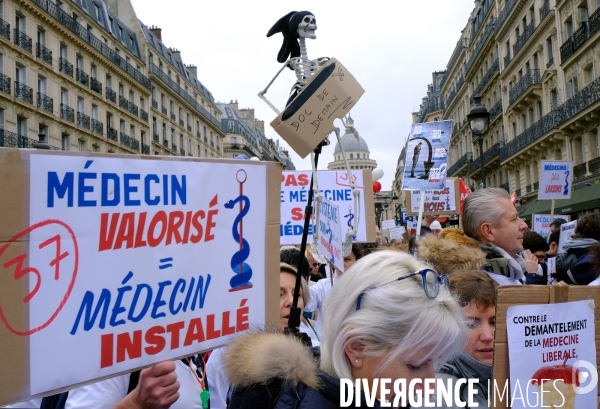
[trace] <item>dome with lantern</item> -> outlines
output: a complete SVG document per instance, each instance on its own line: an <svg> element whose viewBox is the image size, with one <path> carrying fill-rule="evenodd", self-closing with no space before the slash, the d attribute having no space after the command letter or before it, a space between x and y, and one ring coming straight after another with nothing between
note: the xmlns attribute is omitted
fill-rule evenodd
<svg viewBox="0 0 600 409"><path fill-rule="evenodd" d="M376 168L377 164L375 160L370 159L370 152L367 143L359 134L354 127L354 122L352 118L348 116L346 129L344 135L340 137L340 142L336 144L334 151L334 160L328 164L328 170L344 170L346 167L342 153L342 147L351 169L367 169L372 170Z"/></svg>

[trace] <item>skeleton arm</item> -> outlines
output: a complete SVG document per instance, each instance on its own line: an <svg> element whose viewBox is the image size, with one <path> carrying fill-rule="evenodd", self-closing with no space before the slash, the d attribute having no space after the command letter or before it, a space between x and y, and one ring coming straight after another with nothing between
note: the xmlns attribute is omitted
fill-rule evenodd
<svg viewBox="0 0 600 409"><path fill-rule="evenodd" d="M259 92L258 96L266 102L276 113L278 116L280 112L265 96L265 95L270 87L274 82L277 78L283 71L286 67L291 66L293 60L297 60L297 58L294 58L287 61L283 64L281 68L267 85L265 89Z"/></svg>

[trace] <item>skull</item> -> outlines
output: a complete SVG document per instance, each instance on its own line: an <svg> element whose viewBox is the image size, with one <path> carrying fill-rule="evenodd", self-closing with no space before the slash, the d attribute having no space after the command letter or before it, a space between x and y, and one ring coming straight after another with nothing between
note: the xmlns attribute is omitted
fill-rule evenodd
<svg viewBox="0 0 600 409"><path fill-rule="evenodd" d="M315 31L317 28L315 15L305 15L298 26L297 32L299 38L305 38L316 39Z"/></svg>

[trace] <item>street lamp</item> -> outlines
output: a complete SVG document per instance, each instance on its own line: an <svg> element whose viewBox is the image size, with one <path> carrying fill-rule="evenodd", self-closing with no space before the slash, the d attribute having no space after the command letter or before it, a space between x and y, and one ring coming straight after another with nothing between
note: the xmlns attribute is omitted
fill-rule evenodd
<svg viewBox="0 0 600 409"><path fill-rule="evenodd" d="M478 142L479 146L481 173L481 188L485 188L485 174L483 156L483 135L487 132L490 121L490 114L485 107L486 106L481 105L481 97L474 97L474 105L471 109L467 117L471 131L474 136L472 143Z"/></svg>

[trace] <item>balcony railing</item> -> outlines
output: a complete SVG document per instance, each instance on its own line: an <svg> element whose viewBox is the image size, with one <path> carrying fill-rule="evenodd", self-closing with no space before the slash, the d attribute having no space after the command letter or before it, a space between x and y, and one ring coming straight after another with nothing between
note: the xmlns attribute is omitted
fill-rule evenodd
<svg viewBox="0 0 600 409"><path fill-rule="evenodd" d="M491 34L495 32L495 22L493 18L492 18L486 27L484 31L477 44L472 52L470 57L466 65L465 69L465 73L468 73L483 47L487 40L491 35Z"/></svg>
<svg viewBox="0 0 600 409"><path fill-rule="evenodd" d="M545 0L543 4L540 8L539 10L540 16L540 22L544 20L544 19L548 14L550 10L550 4L549 0Z"/></svg>
<svg viewBox="0 0 600 409"><path fill-rule="evenodd" d="M517 197L521 197L522 193L522 189L520 188L515 191L517 192L515 192Z"/></svg>
<svg viewBox="0 0 600 409"><path fill-rule="evenodd" d="M131 143L130 147L134 150L139 152L140 148L140 141L137 140L133 138L130 138L130 143Z"/></svg>
<svg viewBox="0 0 600 409"><path fill-rule="evenodd" d="M192 132L192 126L188 124L187 127L188 132Z"/></svg>
<svg viewBox="0 0 600 409"><path fill-rule="evenodd" d="M257 149L253 146L245 142L240 142L238 143L225 143L224 145L224 149L227 150L233 150L244 151L251 155L252 156L260 156ZM212 142L210 147L214 147L214 142Z"/></svg>
<svg viewBox="0 0 600 409"><path fill-rule="evenodd" d="M443 102L439 102L437 103L434 102L430 103L425 104L427 105L422 106L420 114L418 121L420 123L424 122L426 116L430 113L441 110L444 110L444 106Z"/></svg>
<svg viewBox="0 0 600 409"><path fill-rule="evenodd" d="M74 123L74 109L65 104L61 104L60 106L61 110L61 118L62 118L69 121Z"/></svg>
<svg viewBox="0 0 600 409"><path fill-rule="evenodd" d="M510 14L513 8L518 1L519 0L510 0L506 1L505 6L500 12L496 21L496 30L500 30L500 29Z"/></svg>
<svg viewBox="0 0 600 409"><path fill-rule="evenodd" d="M177 152L177 145L173 143L171 145L171 149L176 152Z"/></svg>
<svg viewBox="0 0 600 409"><path fill-rule="evenodd" d="M89 82L89 75L87 74L82 70L78 68L76 68L76 80L82 84L87 86Z"/></svg>
<svg viewBox="0 0 600 409"><path fill-rule="evenodd" d="M34 139L29 138L26 136L19 135L13 132L8 131L0 128L0 147L15 148L34 148L39 141ZM58 150L59 148L52 146L49 147L53 150Z"/></svg>
<svg viewBox="0 0 600 409"><path fill-rule="evenodd" d="M186 153L185 149L181 148L180 149L180 154L181 156L185 156L186 154Z"/></svg>
<svg viewBox="0 0 600 409"><path fill-rule="evenodd" d="M501 150L501 160L505 160L542 136L550 130L558 126L560 116L558 111L552 111L537 122L532 125L526 130L505 145Z"/></svg>
<svg viewBox="0 0 600 409"><path fill-rule="evenodd" d="M0 36L5 38L5 39L10 41L10 24L2 19L0 19Z"/></svg>
<svg viewBox="0 0 600 409"><path fill-rule="evenodd" d="M453 176L468 163L472 160L472 154L471 152L467 152L462 156L449 168L447 172L449 176Z"/></svg>
<svg viewBox="0 0 600 409"><path fill-rule="evenodd" d="M142 154L150 155L150 146L145 144L146 143L142 143Z"/></svg>
<svg viewBox="0 0 600 409"><path fill-rule="evenodd" d="M65 74L70 76L73 77L73 65L66 60L61 57L59 59L59 71L64 73Z"/></svg>
<svg viewBox="0 0 600 409"><path fill-rule="evenodd" d="M505 68L509 65L511 58L510 54L508 52L504 57L504 66Z"/></svg>
<svg viewBox="0 0 600 409"><path fill-rule="evenodd" d="M539 182L534 182L533 185L533 190L535 191L539 190Z"/></svg>
<svg viewBox="0 0 600 409"><path fill-rule="evenodd" d="M589 171L590 173L594 173L600 171L600 157L598 157L588 161L588 165Z"/></svg>
<svg viewBox="0 0 600 409"><path fill-rule="evenodd" d="M32 53L32 41L30 37L16 28L14 30L14 43L18 46L22 48L24 50L30 53Z"/></svg>
<svg viewBox="0 0 600 409"><path fill-rule="evenodd" d="M577 178L581 177L586 175L587 171L587 162L583 162L583 163L574 166L573 169L574 177Z"/></svg>
<svg viewBox="0 0 600 409"><path fill-rule="evenodd" d="M509 187L509 183L508 182L503 184L502 184L498 187L501 188L505 190L510 193Z"/></svg>
<svg viewBox="0 0 600 409"><path fill-rule="evenodd" d="M513 57L517 55L522 48L527 42L528 41L535 30L535 22L536 21L532 20L529 25L526 26L523 32L517 39L517 40L513 46Z"/></svg>
<svg viewBox="0 0 600 409"><path fill-rule="evenodd" d="M50 0L32 0L33 2L46 11L60 23L77 35L77 36L110 60L121 69L149 90L151 90L150 80L139 72L139 71L123 58L114 50L110 49L105 43L93 35L87 28L80 24L71 16L60 8Z"/></svg>
<svg viewBox="0 0 600 409"><path fill-rule="evenodd" d="M101 95L102 95L102 83L98 80L96 78L92 77L91 79L90 77L90 88L94 91Z"/></svg>
<svg viewBox="0 0 600 409"><path fill-rule="evenodd" d="M167 139L165 137L163 140L163 146L167 148L168 148L169 144Z"/></svg>
<svg viewBox="0 0 600 409"><path fill-rule="evenodd" d="M114 103L116 103L116 92L111 89L111 88L107 86L105 90L106 90L106 98L110 101Z"/></svg>
<svg viewBox="0 0 600 409"><path fill-rule="evenodd" d="M161 109L162 114L167 115L167 108L164 106L162 106Z"/></svg>
<svg viewBox="0 0 600 409"><path fill-rule="evenodd" d="M129 102L125 97L121 96L119 96L119 105L121 108L128 109L129 107Z"/></svg>
<svg viewBox="0 0 600 409"><path fill-rule="evenodd" d="M83 113L79 112L77 114L77 123L78 125L87 129L90 129L90 117Z"/></svg>
<svg viewBox="0 0 600 409"><path fill-rule="evenodd" d="M461 76L457 82L456 87L449 95L446 101L446 107L449 107L458 92L464 84L465 83L464 76Z"/></svg>
<svg viewBox="0 0 600 409"><path fill-rule="evenodd" d="M158 102L156 100L152 99L152 107L158 110Z"/></svg>
<svg viewBox="0 0 600 409"><path fill-rule="evenodd" d="M492 66L488 70L482 79L473 92L473 94L470 99L471 105L474 105L474 96L480 96L485 87L487 86L490 81L499 70L499 59L496 59Z"/></svg>
<svg viewBox="0 0 600 409"><path fill-rule="evenodd" d="M550 69L554 64L554 60L553 56L551 56L546 65L547 69Z"/></svg>
<svg viewBox="0 0 600 409"><path fill-rule="evenodd" d="M140 118L145 121L148 122L148 111L147 113L144 109L140 109Z"/></svg>
<svg viewBox="0 0 600 409"><path fill-rule="evenodd" d="M128 104L128 108L129 112L136 116L138 116L138 108L133 102L129 102Z"/></svg>
<svg viewBox="0 0 600 409"><path fill-rule="evenodd" d="M532 85L541 83L540 69L531 69L523 75L523 76L515 86L510 90L509 95L509 103L513 104L512 103L521 95Z"/></svg>
<svg viewBox="0 0 600 409"><path fill-rule="evenodd" d="M589 18L588 22L583 22L580 28L575 31L572 36L567 39L560 49L561 55L561 63L564 63L571 56L594 34L600 29L600 8L598 8Z"/></svg>
<svg viewBox="0 0 600 409"><path fill-rule="evenodd" d="M53 99L44 94L37 92L37 104L38 108L40 108L50 113L53 113Z"/></svg>
<svg viewBox="0 0 600 409"><path fill-rule="evenodd" d="M107 132L107 138L115 142L118 142L118 133L116 129L108 127Z"/></svg>
<svg viewBox="0 0 600 409"><path fill-rule="evenodd" d="M201 139L199 138L201 138L201 134L199 130L197 130L196 134L197 138Z"/></svg>
<svg viewBox="0 0 600 409"><path fill-rule="evenodd" d="M153 141L157 143L160 143L159 135L155 133L153 135Z"/></svg>
<svg viewBox="0 0 600 409"><path fill-rule="evenodd" d="M171 113L170 116L171 120L175 121L176 119L176 117L174 113Z"/></svg>
<svg viewBox="0 0 600 409"><path fill-rule="evenodd" d="M484 166L488 165L495 157L499 156L502 146L504 146L504 141L499 141L493 145L483 153L483 162ZM481 165L481 161L482 157L481 156L469 163L469 173L471 174L475 172L480 169Z"/></svg>
<svg viewBox="0 0 600 409"><path fill-rule="evenodd" d="M0 73L0 91L6 93L10 96L11 90L10 92L11 86L11 78L5 75Z"/></svg>
<svg viewBox="0 0 600 409"><path fill-rule="evenodd" d="M26 102L30 104L33 104L33 92L32 88L28 87L28 86L17 81L16 80L14 84L15 90L15 97L20 100Z"/></svg>
<svg viewBox="0 0 600 409"><path fill-rule="evenodd" d="M184 126L184 122L181 118L179 121L179 124L182 128Z"/></svg>
<svg viewBox="0 0 600 409"><path fill-rule="evenodd" d="M103 123L95 119L91 119L92 132L102 135L103 133Z"/></svg>
<svg viewBox="0 0 600 409"><path fill-rule="evenodd" d="M592 104L600 99L600 78L599 77L579 92L569 99L562 105L558 108L559 116L559 123L562 123L588 107Z"/></svg>
<svg viewBox="0 0 600 409"><path fill-rule="evenodd" d="M125 134L124 132L120 132L120 143L125 146L130 147L131 144L129 135Z"/></svg>
<svg viewBox="0 0 600 409"><path fill-rule="evenodd" d="M43 45L37 42L36 47L36 57L40 59L50 65L52 65L52 51L47 48Z"/></svg>
<svg viewBox="0 0 600 409"><path fill-rule="evenodd" d="M526 188L526 193L531 193L532 191L532 185L530 184L531 185L527 185Z"/></svg>
<svg viewBox="0 0 600 409"><path fill-rule="evenodd" d="M502 113L502 101L503 100L499 99L498 100L492 107L489 111L490 115L490 122L492 121Z"/></svg>

